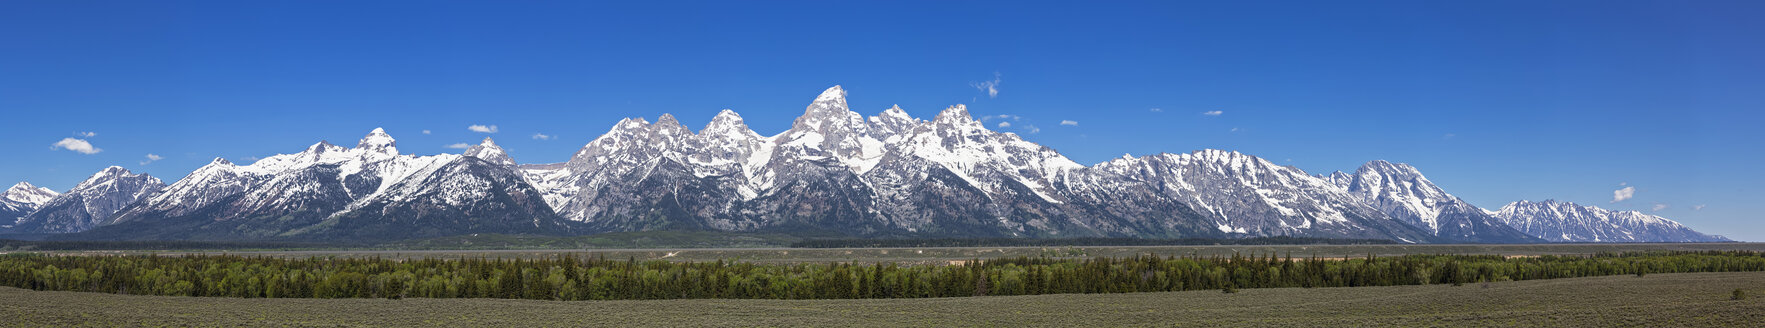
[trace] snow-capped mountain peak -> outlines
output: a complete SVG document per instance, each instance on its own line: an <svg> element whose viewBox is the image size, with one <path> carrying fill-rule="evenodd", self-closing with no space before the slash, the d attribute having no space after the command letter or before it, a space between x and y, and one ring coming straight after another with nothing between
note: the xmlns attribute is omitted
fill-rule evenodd
<svg viewBox="0 0 1765 328"><path fill-rule="evenodd" d="M898 105L893 105L879 114L878 117L885 118L903 120L913 120L913 118L907 113Z"/></svg>
<svg viewBox="0 0 1765 328"><path fill-rule="evenodd" d="M1440 222L1436 221L1444 206L1452 206L1456 199L1428 180L1415 168L1406 164L1396 164L1381 160L1375 160L1365 164L1357 170L1346 187L1352 193L1361 194L1378 207L1395 216L1411 218L1419 221L1426 228L1437 232L1440 228Z"/></svg>
<svg viewBox="0 0 1765 328"><path fill-rule="evenodd" d="M4 193L0 193L0 200L3 200L16 203L42 205L60 194L50 189L35 186L27 182L20 182L7 189Z"/></svg>
<svg viewBox="0 0 1765 328"><path fill-rule="evenodd" d="M110 182L120 178L136 176L128 170L119 166L109 166L78 184L74 189L83 189Z"/></svg>
<svg viewBox="0 0 1765 328"><path fill-rule="evenodd" d="M673 116L666 113L659 117L657 121L650 126L661 133L669 135L678 136L692 135L693 133L690 128L686 127Z"/></svg>
<svg viewBox="0 0 1765 328"><path fill-rule="evenodd" d="M720 139L757 139L761 137L756 132L752 131L739 114L732 110L724 109L718 114L703 128L697 133L701 138Z"/></svg>
<svg viewBox="0 0 1765 328"><path fill-rule="evenodd" d="M1506 225L1483 209L1474 206L1450 194L1429 180L1411 165L1380 160L1375 160L1364 164L1352 174L1336 172L1326 177L1332 184L1388 215L1391 219L1424 229L1436 236L1468 241L1485 242L1536 242L1535 237Z"/></svg>
<svg viewBox="0 0 1765 328"><path fill-rule="evenodd" d="M964 104L958 104L949 107L937 114L933 120L934 123L941 126L958 126L971 125L980 126L979 122L974 119Z"/></svg>
<svg viewBox="0 0 1765 328"><path fill-rule="evenodd" d="M465 156L478 158L493 163L501 165L515 165L516 163L505 151L492 140L492 138L486 137L480 144L472 146L462 154Z"/></svg>
<svg viewBox="0 0 1765 328"><path fill-rule="evenodd" d="M1553 200L1535 202L1523 200L1506 205L1496 212L1496 216L1508 225L1532 235L1554 242L1694 242L1727 241L1722 237L1702 234L1672 220L1636 211L1617 211Z"/></svg>
<svg viewBox="0 0 1765 328"><path fill-rule="evenodd" d="M77 232L108 223L112 214L137 201L162 190L166 185L159 179L146 174L135 174L117 166L111 166L93 175L67 192L56 196L28 215L17 219L13 227L16 231L30 233L56 233Z"/></svg>
<svg viewBox="0 0 1765 328"><path fill-rule="evenodd" d="M817 96L815 103L838 103L839 107L844 107L845 105L846 92L840 85L835 85L825 90Z"/></svg>
<svg viewBox="0 0 1765 328"><path fill-rule="evenodd" d="M360 140L355 148L364 150L370 153L392 156L399 155L396 146L396 140L391 136L385 132L383 128L376 128Z"/></svg>

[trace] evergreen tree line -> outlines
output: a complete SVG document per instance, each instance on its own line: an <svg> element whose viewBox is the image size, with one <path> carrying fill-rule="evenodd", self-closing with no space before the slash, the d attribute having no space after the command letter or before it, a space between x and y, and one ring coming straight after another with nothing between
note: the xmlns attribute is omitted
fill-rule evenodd
<svg viewBox="0 0 1765 328"><path fill-rule="evenodd" d="M1442 284L1654 273L1765 271L1765 253L1744 251L1708 251L1700 252L1647 252L1577 256L1504 257L1497 255L1419 255L1341 259L1279 257L1275 255L1187 256L1068 259L1023 257L973 261L950 265L903 265L883 263L765 264L742 262L678 262L567 256L539 259L486 259L482 258L399 260L372 258L320 258L292 259L222 255L159 256L64 256L17 254L0 256L0 285L27 289L153 295L290 298L494 298L568 300L726 298L803 299L910 298L1071 293L1110 293L1286 287L1334 287Z"/></svg>
<svg viewBox="0 0 1765 328"><path fill-rule="evenodd" d="M808 239L792 243L789 247L800 248L904 248L927 247L1022 247L1045 246L1165 246L1188 245L1362 245L1395 244L1395 241L1383 239L1348 239L1273 236L1269 237L1235 238L1197 238L1163 239L1088 237L1076 238L1052 238L1046 239L1024 238L911 238L889 239Z"/></svg>

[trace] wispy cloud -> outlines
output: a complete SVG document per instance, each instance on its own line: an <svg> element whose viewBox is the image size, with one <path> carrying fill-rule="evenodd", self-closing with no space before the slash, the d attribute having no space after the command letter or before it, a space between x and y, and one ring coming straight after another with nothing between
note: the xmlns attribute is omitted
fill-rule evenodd
<svg viewBox="0 0 1765 328"><path fill-rule="evenodd" d="M1708 205L1704 204L1698 204L1700 205L1696 205L1692 206L1692 210L1696 211L1700 211L1706 207Z"/></svg>
<svg viewBox="0 0 1765 328"><path fill-rule="evenodd" d="M1163 112L1163 109L1154 107L1156 108L1150 108L1149 111L1152 112Z"/></svg>
<svg viewBox="0 0 1765 328"><path fill-rule="evenodd" d="M457 149L467 149L471 147L471 145L464 143L456 143L454 144L447 145L444 147L448 148Z"/></svg>
<svg viewBox="0 0 1765 328"><path fill-rule="evenodd" d="M1670 207L1668 204L1658 203L1656 203L1651 207L1652 211L1660 211L1666 209Z"/></svg>
<svg viewBox="0 0 1765 328"><path fill-rule="evenodd" d="M542 134L543 133L536 133L530 137L535 140L551 140L555 138L554 136Z"/></svg>
<svg viewBox="0 0 1765 328"><path fill-rule="evenodd" d="M427 135L432 134L432 131L426 129L421 131L422 134Z"/></svg>
<svg viewBox="0 0 1765 328"><path fill-rule="evenodd" d="M1451 133L1447 133L1443 135L1443 139L1451 139L1457 136L1456 135L1456 134Z"/></svg>
<svg viewBox="0 0 1765 328"><path fill-rule="evenodd" d="M75 135L78 136L88 138L97 136L95 132L76 132Z"/></svg>
<svg viewBox="0 0 1765 328"><path fill-rule="evenodd" d="M51 145L51 149L64 149L84 154L97 154L103 150L95 147L86 140L74 138L65 138Z"/></svg>
<svg viewBox="0 0 1765 328"><path fill-rule="evenodd" d="M1630 199L1635 195L1635 189L1632 185L1628 187L1622 188L1614 191L1613 194L1614 194L1613 199L1610 203L1615 203L1624 201Z"/></svg>
<svg viewBox="0 0 1765 328"><path fill-rule="evenodd" d="M1008 128L1012 126L1013 125L1009 122L999 122L997 125L998 128Z"/></svg>
<svg viewBox="0 0 1765 328"><path fill-rule="evenodd" d="M467 128L472 132L487 133L497 133L499 130L496 125L472 125Z"/></svg>
<svg viewBox="0 0 1765 328"><path fill-rule="evenodd" d="M1240 128L1236 127L1234 127L1230 129L1229 132L1236 132L1240 131Z"/></svg>
<svg viewBox="0 0 1765 328"><path fill-rule="evenodd" d="M998 85L1002 82L1000 78L1001 74L995 71L995 78L989 81L975 82L971 82L970 85L978 90L986 92L989 96L989 98L996 98L999 92Z"/></svg>
<svg viewBox="0 0 1765 328"><path fill-rule="evenodd" d="M1077 121L1069 120L1063 120L1058 124L1065 126L1078 126L1078 122Z"/></svg>
<svg viewBox="0 0 1765 328"><path fill-rule="evenodd" d="M163 159L163 157L158 155L149 153L145 155L146 160L140 162L140 165L147 165L153 162Z"/></svg>
<svg viewBox="0 0 1765 328"><path fill-rule="evenodd" d="M988 115L980 116L979 119L983 122L994 120L1005 120L1016 121L1021 120L1021 116L1016 115L1004 114L999 115Z"/></svg>
<svg viewBox="0 0 1765 328"><path fill-rule="evenodd" d="M1040 132L1041 130L1037 127L1033 125L1027 125L1022 128L1029 134L1035 134Z"/></svg>
<svg viewBox="0 0 1765 328"><path fill-rule="evenodd" d="M1209 116L1219 116L1223 114L1223 111L1219 110L1214 110L1212 111L1206 111L1201 113L1202 115Z"/></svg>

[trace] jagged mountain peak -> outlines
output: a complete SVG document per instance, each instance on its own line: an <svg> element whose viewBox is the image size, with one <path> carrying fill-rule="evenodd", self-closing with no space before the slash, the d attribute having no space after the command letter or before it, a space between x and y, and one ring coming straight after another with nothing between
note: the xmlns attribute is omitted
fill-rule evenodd
<svg viewBox="0 0 1765 328"><path fill-rule="evenodd" d="M1533 201L1522 200L1505 205L1494 215L1503 222L1528 234L1554 242L1700 242L1727 241L1727 238L1699 233L1675 221L1633 210L1628 211L1608 210L1595 206L1555 200Z"/></svg>
<svg viewBox="0 0 1765 328"><path fill-rule="evenodd" d="M708 125L708 127L712 125L729 125L740 124L745 125L745 122L742 116L737 112L731 109L723 109L716 114Z"/></svg>
<svg viewBox="0 0 1765 328"><path fill-rule="evenodd" d="M47 202L60 194L50 189L35 186L27 182L20 182L7 189L4 193L0 193L0 199L17 203L32 204L42 204Z"/></svg>
<svg viewBox="0 0 1765 328"><path fill-rule="evenodd" d="M478 158L493 163L501 165L509 165L511 166L516 164L503 148L497 145L491 138L487 137L482 142L467 149L463 154L465 156Z"/></svg>
<svg viewBox="0 0 1765 328"><path fill-rule="evenodd" d="M673 115L665 113L659 117L657 121L651 124L650 127L658 132L673 135L689 135L694 133L692 131L676 119Z"/></svg>
<svg viewBox="0 0 1765 328"><path fill-rule="evenodd" d="M1457 238L1475 240L1482 235L1498 236L1515 235L1519 231L1510 231L1481 209L1470 205L1451 195L1427 179L1413 166L1381 160L1373 160L1362 165L1352 175L1336 173L1330 177L1332 183L1365 201L1396 219L1428 230L1436 235L1446 235Z"/></svg>
<svg viewBox="0 0 1765 328"><path fill-rule="evenodd" d="M101 175L125 175L131 172L124 167L112 165L114 166L109 166L102 170L97 174Z"/></svg>
<svg viewBox="0 0 1765 328"><path fill-rule="evenodd" d="M969 112L965 105L961 104L957 104L946 108L936 115L933 121L939 123L940 125L955 124L977 123Z"/></svg>
<svg viewBox="0 0 1765 328"><path fill-rule="evenodd" d="M396 140L391 136L385 132L383 128L376 128L361 139L355 148L367 150L371 152L397 155Z"/></svg>
<svg viewBox="0 0 1765 328"><path fill-rule="evenodd" d="M899 119L910 120L914 119L907 113L897 104L896 104L885 110L878 115L879 117Z"/></svg>
<svg viewBox="0 0 1765 328"><path fill-rule="evenodd" d="M633 117L631 118L625 118L616 124L614 126L609 132L614 132L624 130L628 130L641 129L650 125L651 124L647 119L640 117Z"/></svg>
<svg viewBox="0 0 1765 328"><path fill-rule="evenodd" d="M653 125L662 125L666 126L671 125L683 125L670 113L663 113Z"/></svg>
<svg viewBox="0 0 1765 328"><path fill-rule="evenodd" d="M1423 176L1420 171L1410 165L1401 163L1393 163L1383 160L1375 160L1362 165L1353 175L1353 179L1347 187L1352 191L1360 191L1364 190L1370 193L1384 193L1391 192L1415 194L1422 197L1444 200L1449 197L1443 190Z"/></svg>
<svg viewBox="0 0 1765 328"><path fill-rule="evenodd" d="M791 129L785 134L797 134L791 132L814 131L824 134L845 133L865 133L864 120L861 114L849 110L846 100L846 92L838 86L836 86L827 90L817 97L793 123Z"/></svg>
<svg viewBox="0 0 1765 328"><path fill-rule="evenodd" d="M326 153L347 151L348 149L333 144L326 141L320 141L307 148L303 153L309 154L320 155Z"/></svg>
<svg viewBox="0 0 1765 328"><path fill-rule="evenodd" d="M1418 169L1406 163L1394 163L1384 160L1372 160L1357 169L1357 174L1372 173L1397 176L1408 178L1412 177L1417 178L1423 177Z"/></svg>
<svg viewBox="0 0 1765 328"><path fill-rule="evenodd" d="M839 85L835 85L825 90L817 96L815 102L838 102L843 107L845 103L846 91Z"/></svg>
<svg viewBox="0 0 1765 328"><path fill-rule="evenodd" d="M1166 153L1152 156L1160 156L1169 157L1180 163L1206 163L1228 167L1243 169L1265 170L1284 166L1278 165L1257 156L1246 154L1233 150L1232 151L1215 149L1202 149L1192 151L1188 153L1174 154Z"/></svg>
<svg viewBox="0 0 1765 328"><path fill-rule="evenodd" d="M744 119L735 111L728 109L724 109L717 114L705 127L697 133L702 136L738 136L744 138L758 138L758 134L750 129L745 123Z"/></svg>
<svg viewBox="0 0 1765 328"><path fill-rule="evenodd" d="M91 186L110 182L119 179L141 176L148 176L145 174L134 174L125 168L118 166L110 166L89 177L74 188L79 189L87 188ZM154 177L153 180L158 181Z"/></svg>
<svg viewBox="0 0 1765 328"><path fill-rule="evenodd" d="M112 166L98 172L65 193L57 195L26 216L19 218L13 228L20 232L31 233L58 233L77 232L108 223L111 215L143 198L158 192L166 186L162 181L147 174L135 174L118 166Z"/></svg>
<svg viewBox="0 0 1765 328"><path fill-rule="evenodd" d="M6 192L11 192L23 190L33 190L39 188L28 182L23 182L21 181L10 187Z"/></svg>

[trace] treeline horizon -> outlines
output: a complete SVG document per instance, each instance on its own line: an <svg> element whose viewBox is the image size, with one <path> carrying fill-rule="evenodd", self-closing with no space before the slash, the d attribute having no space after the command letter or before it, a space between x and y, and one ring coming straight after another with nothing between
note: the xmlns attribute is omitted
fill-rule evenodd
<svg viewBox="0 0 1765 328"><path fill-rule="evenodd" d="M27 289L149 295L261 298L491 298L561 300L677 299L708 298L753 299L823 299L902 298L1217 290L1234 293L1238 288L1335 287L1452 284L1657 273L1765 271L1765 253L1748 251L1661 252L1657 251L1571 256L1506 257L1498 255L1416 255L1343 259L1279 256L1274 253L1224 256L1145 256L1072 259L1025 257L965 261L949 265L904 265L888 263L769 264L721 261L694 262L646 261L565 255L541 259L431 258L416 260L319 257L295 259L225 255L151 256L64 256L29 253L0 255L0 285Z"/></svg>
<svg viewBox="0 0 1765 328"><path fill-rule="evenodd" d="M1277 236L1264 237L1235 238L1198 238L1152 239L1124 237L1035 238L879 238L875 239L857 238L839 238L807 239L792 243L791 248L905 248L928 247L1026 247L1049 246L1187 246L1210 245L1377 245L1398 244L1394 241L1382 239L1347 239Z"/></svg>

